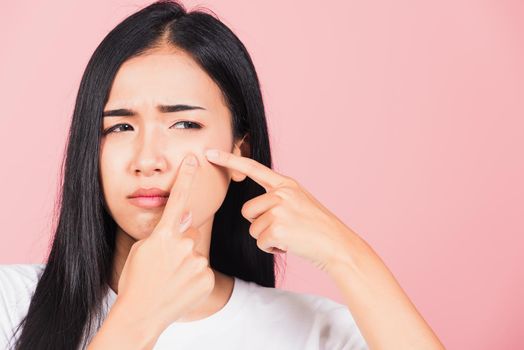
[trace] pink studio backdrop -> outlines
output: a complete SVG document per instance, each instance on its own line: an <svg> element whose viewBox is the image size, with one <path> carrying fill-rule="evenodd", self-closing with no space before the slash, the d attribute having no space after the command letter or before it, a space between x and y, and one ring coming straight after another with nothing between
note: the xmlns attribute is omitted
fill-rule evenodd
<svg viewBox="0 0 524 350"><path fill-rule="evenodd" d="M260 78L267 111L276 170L298 180L339 217L369 242L384 260L427 321L449 349L517 349L524 343L524 278L522 253L524 249L524 2L506 0L418 2L414 1L306 1L218 1L184 2L189 9L198 4L211 9L234 30L250 51ZM0 263L42 263L51 235L51 217L63 149L81 75L96 45L121 19L149 3L147 1L65 1L4 1L0 13L1 52L0 61L0 136L2 200L0 206L2 233ZM286 271L277 285L288 290L325 295L342 303L342 297L328 277L301 259L288 255Z"/></svg>

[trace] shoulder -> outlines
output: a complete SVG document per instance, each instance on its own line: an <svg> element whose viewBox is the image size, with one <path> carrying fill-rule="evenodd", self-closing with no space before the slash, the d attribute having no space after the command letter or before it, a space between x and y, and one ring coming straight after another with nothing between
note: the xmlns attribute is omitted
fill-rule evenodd
<svg viewBox="0 0 524 350"><path fill-rule="evenodd" d="M0 345L6 345L14 329L20 322L26 314L37 283L43 271L45 264L0 264Z"/></svg>
<svg viewBox="0 0 524 350"><path fill-rule="evenodd" d="M28 294L32 294L37 283L43 271L45 264L4 264L0 266L0 297L2 302L15 303L25 298Z"/></svg>
<svg viewBox="0 0 524 350"><path fill-rule="evenodd" d="M0 264L0 278L4 279L0 281L12 281L33 282L38 280L46 265L44 264Z"/></svg>
<svg viewBox="0 0 524 350"><path fill-rule="evenodd" d="M323 315L343 310L347 310L347 316L352 317L346 306L324 296L308 293L296 292L279 288L265 287L252 282L246 282L248 286L248 291L250 303L256 302L256 305L262 305L272 307L282 308L292 313L296 312L302 315L309 315L314 316Z"/></svg>
<svg viewBox="0 0 524 350"><path fill-rule="evenodd" d="M366 343L350 311L347 306L327 297L309 293L301 293L278 288L264 287L252 282L248 282L249 300L249 307L257 309L255 313L265 320L270 319L286 325L283 329L289 330L293 327L298 335L308 334L326 348L349 349L367 349Z"/></svg>

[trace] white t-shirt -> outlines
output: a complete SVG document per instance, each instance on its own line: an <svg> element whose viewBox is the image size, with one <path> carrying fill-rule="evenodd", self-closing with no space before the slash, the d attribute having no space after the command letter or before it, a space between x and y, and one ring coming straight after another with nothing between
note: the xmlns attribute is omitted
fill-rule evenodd
<svg viewBox="0 0 524 350"><path fill-rule="evenodd" d="M235 277L234 287L230 298L223 308L206 318L187 322L174 322L164 330L154 346L154 350L167 349L264 349L281 350L298 349L302 350L323 349L369 349L347 307L328 298L312 294L303 294L276 288L265 287ZM0 266L0 349L5 349L14 329L26 314L37 282L44 268L44 264L13 264ZM109 288L104 304L104 315L106 315L116 298L115 292Z"/></svg>

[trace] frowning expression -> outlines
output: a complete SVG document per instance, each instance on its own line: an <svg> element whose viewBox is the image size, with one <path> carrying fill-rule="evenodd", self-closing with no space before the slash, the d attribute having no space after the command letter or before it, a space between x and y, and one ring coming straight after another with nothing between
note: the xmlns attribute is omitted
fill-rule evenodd
<svg viewBox="0 0 524 350"><path fill-rule="evenodd" d="M204 149L215 148L230 152L235 151L230 111L227 107L221 90L190 56L182 51L154 51L131 59L122 64L114 79L104 111L100 159L100 173L104 196L110 213L120 228L136 239L142 239L151 233L162 214L164 206L146 208L133 205L128 197L139 188L156 188L169 191L174 182L182 159L189 151L198 157L201 168L195 179L189 203L193 214L193 220L196 226L212 218L224 200L232 176L229 172L206 161L204 155Z"/></svg>

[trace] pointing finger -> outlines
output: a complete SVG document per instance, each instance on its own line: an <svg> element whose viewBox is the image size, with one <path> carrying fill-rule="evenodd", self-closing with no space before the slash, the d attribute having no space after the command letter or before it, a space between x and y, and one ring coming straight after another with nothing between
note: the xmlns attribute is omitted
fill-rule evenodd
<svg viewBox="0 0 524 350"><path fill-rule="evenodd" d="M188 210L187 205L191 187L196 173L199 167L199 163L197 157L192 154L187 154L184 158L180 166L174 183L171 189L169 197L157 227L161 227L160 231L175 232L175 234L179 234L180 221L182 217Z"/></svg>
<svg viewBox="0 0 524 350"><path fill-rule="evenodd" d="M284 182L286 178L272 169L262 164L251 158L236 155L232 153L223 151L219 149L210 149L206 151L206 156L208 160L215 164L238 171L248 176L263 187L268 192L273 188L277 187Z"/></svg>

